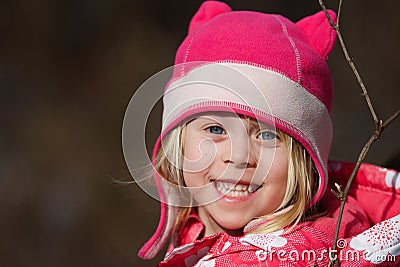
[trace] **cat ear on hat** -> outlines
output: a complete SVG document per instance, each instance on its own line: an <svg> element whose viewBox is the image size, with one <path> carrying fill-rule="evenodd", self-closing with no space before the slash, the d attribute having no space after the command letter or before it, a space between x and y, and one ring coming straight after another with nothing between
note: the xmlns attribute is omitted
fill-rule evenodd
<svg viewBox="0 0 400 267"><path fill-rule="evenodd" d="M216 16L220 14L232 11L232 9L225 3L217 1L206 1L204 2L203 2L199 9L195 14L192 19L189 25L189 29L188 32L190 33L194 31L198 26L203 24L207 22Z"/></svg>
<svg viewBox="0 0 400 267"><path fill-rule="evenodd" d="M322 58L327 59L329 54L332 50L334 46L336 38L336 32L334 28L330 24L327 17L323 11L319 11L319 12L313 15L305 17L296 23L297 27L301 29L305 33L308 38L308 41L318 54L320 54ZM331 10L327 10L333 22L336 23L337 16L335 12Z"/></svg>

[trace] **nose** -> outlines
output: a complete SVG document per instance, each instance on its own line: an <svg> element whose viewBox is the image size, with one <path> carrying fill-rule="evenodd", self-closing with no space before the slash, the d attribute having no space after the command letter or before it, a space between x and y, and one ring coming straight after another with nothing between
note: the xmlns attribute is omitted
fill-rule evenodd
<svg viewBox="0 0 400 267"><path fill-rule="evenodd" d="M253 146L251 141L247 133L245 133L238 135L231 135L229 144L230 148L225 151L229 153L225 153L224 164L231 164L238 168L247 168L256 166L256 160L255 149L251 147Z"/></svg>

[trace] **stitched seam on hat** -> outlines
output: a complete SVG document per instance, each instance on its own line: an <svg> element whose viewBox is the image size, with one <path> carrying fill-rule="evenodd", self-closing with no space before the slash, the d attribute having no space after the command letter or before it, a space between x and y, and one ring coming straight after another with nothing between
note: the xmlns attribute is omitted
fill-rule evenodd
<svg viewBox="0 0 400 267"><path fill-rule="evenodd" d="M203 64L199 64L195 67L189 71L193 71L203 67L208 64L213 64L228 63L239 64L247 65L259 68L265 70L274 72L281 75L287 79L297 84L302 87L306 90L310 92L308 89L296 81L295 81L289 77L288 76L287 74L280 70L275 68L260 64L252 62L240 60L216 60L212 61L198 61L198 62L203 62ZM181 76L173 78L171 80L165 91L169 89L171 84L178 81L188 75L190 73L186 73ZM192 62L197 62L196 60Z"/></svg>
<svg viewBox="0 0 400 267"><path fill-rule="evenodd" d="M284 78L294 82L310 93L312 95L325 105L325 108L327 108L325 103L323 99L324 99L318 92L312 91L312 87L306 87L301 84L297 81L294 81L285 73L280 70L267 66L259 64L252 62L245 61L231 60L218 60L214 61L210 61L208 62L204 61L204 64L200 64L191 70L192 71L202 67L208 64L230 63L237 64L243 64L253 66L264 70L271 71L278 74L282 75ZM185 76L189 74L190 73L187 73L183 75L184 76L174 78L170 81L168 86L165 88L165 92L166 92L171 88L171 84L178 81L184 77Z"/></svg>
<svg viewBox="0 0 400 267"><path fill-rule="evenodd" d="M248 65L259 68L264 70L271 71L275 73L279 74L285 78L297 84L309 92L309 93L313 94L315 94L311 92L311 88L306 87L301 84L297 81L295 81L289 77L288 76L287 74L280 70L275 68L256 63L247 61L239 60L217 60L213 61L204 61L204 63L199 65L192 69L190 70L193 71L203 67L208 64L213 64L228 63ZM189 74L190 73L187 73L179 77L172 78L165 90L166 92L171 86L171 84L178 81ZM322 98L317 95L313 95L323 103Z"/></svg>
<svg viewBox="0 0 400 267"><path fill-rule="evenodd" d="M190 52L191 46L196 35L196 33L194 33L194 35L191 39L186 49L185 54L183 61L183 63L186 63L189 52ZM185 64L183 64L182 69L180 75L182 77L184 76L185 70Z"/></svg>
<svg viewBox="0 0 400 267"><path fill-rule="evenodd" d="M294 51L296 58L296 63L298 79L297 81L300 85L301 81L301 60L299 52L293 39L293 38L290 37L286 26L282 21L280 17L276 16L277 21L278 20L282 27L284 33L288 39Z"/></svg>

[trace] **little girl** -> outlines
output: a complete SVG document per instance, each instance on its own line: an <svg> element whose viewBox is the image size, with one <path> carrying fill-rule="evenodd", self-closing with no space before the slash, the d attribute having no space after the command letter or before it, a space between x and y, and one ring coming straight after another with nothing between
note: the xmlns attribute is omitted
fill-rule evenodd
<svg viewBox="0 0 400 267"><path fill-rule="evenodd" d="M248 11L233 11L226 4L216 1L205 1L190 23L188 35L177 51L173 76L165 88L164 96L163 129L154 149L153 164L161 202L161 214L159 226L155 234L140 250L139 256L146 259L153 258L170 238L167 256L158 266L327 266L330 260L339 202L329 192L325 194L329 180L343 184L354 166L350 163L328 162L332 133L330 114L333 87L330 72L325 61L333 47L336 36L323 11L294 23L282 16ZM357 175L355 188L349 196L342 222L338 255L341 266L366 266L383 263L387 266L398 266L400 259L400 225L399 206L400 195L397 172L364 164ZM330 16L335 20L335 14L329 10Z"/></svg>

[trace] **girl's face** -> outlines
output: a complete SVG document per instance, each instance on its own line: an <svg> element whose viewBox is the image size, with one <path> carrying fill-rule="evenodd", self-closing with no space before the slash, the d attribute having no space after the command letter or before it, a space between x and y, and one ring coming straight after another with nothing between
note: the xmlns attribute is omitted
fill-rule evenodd
<svg viewBox="0 0 400 267"><path fill-rule="evenodd" d="M194 198L199 204L198 211L199 215L206 227L206 236L219 232L226 232L234 234L240 234L244 226L253 219L271 213L277 209L282 202L285 194L288 171L288 155L286 147L272 126L252 122L248 119L229 113L217 113L198 117L187 124L183 132L183 147L184 155L183 170L184 180Z"/></svg>

